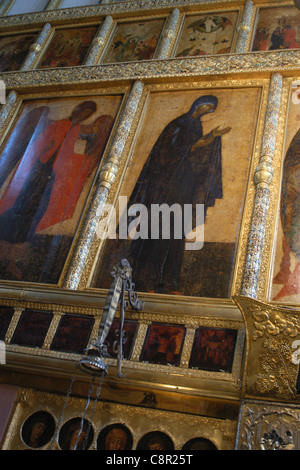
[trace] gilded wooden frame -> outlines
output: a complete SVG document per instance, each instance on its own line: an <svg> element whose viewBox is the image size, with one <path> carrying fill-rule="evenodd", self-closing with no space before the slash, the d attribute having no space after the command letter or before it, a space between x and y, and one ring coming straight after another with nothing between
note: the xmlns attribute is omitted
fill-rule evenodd
<svg viewBox="0 0 300 470"><path fill-rule="evenodd" d="M159 431L167 434L173 441L175 450L180 450L187 441L196 437L201 437L212 441L218 449L229 449L233 447L236 423L216 418L211 418L189 414L176 413L160 410L129 406L121 404L112 404L98 403L97 410L92 419L94 438L89 450L95 450L97 445L97 439L101 431L111 424L124 423L133 436L132 450L136 449L139 440L148 432ZM3 450L23 450L30 449L24 442L21 435L21 428L28 417L41 410L46 411L52 415L59 426L58 432L53 439L40 449L47 450L51 448L55 450L61 450L58 443L59 437L59 432L65 423L74 418L80 418L85 404L85 400L73 397L70 400L62 421L58 423L64 400L62 396L41 392L36 392L25 388L19 395L17 399L15 414L10 424L3 446ZM176 431L180 423L180 432Z"/></svg>
<svg viewBox="0 0 300 470"><path fill-rule="evenodd" d="M138 314L128 313L127 318L138 320L138 331L130 361L124 360L124 368L128 380L139 380L155 373L158 382L162 388L180 383L182 387L194 390L200 390L211 395L220 391L222 397L231 397L239 395L244 339L244 331L239 312L232 304L231 299L220 300L182 297L176 299L176 310L174 310L174 296L154 296L150 294L143 294L146 304L144 310ZM67 282L71 282L73 278L64 277L67 270L63 273L60 286L48 286L26 283L20 288L16 282L2 282L2 305L11 306L16 309L5 339L8 349L8 358L13 362L20 354L30 358L38 369L50 359L56 369L55 363L62 360L66 361L66 374L70 375L73 365L79 361L80 356L51 350L50 346L58 327L61 316L68 313L74 313L93 316L96 320L91 337L96 334L107 291L88 287L94 263L84 264L84 270L80 274L76 267L76 243L85 243L87 235L80 227L78 233L78 238L74 244L75 248L70 254L69 265L73 263L80 280L79 289L66 289ZM141 87L137 109L130 132L126 137L124 150L119 161L120 168L114 179L106 179L100 180L109 186L107 201L112 203L116 200L131 153L130 152L147 97L152 92L166 90L201 90L219 88L260 87L262 92L259 123L249 177L249 186L241 229L232 293L239 292L244 273L245 253L253 208L253 194L255 190L253 176L260 157L260 148L263 131L263 120L268 100L269 78L253 79L224 80L202 82L200 87L197 82L159 83ZM233 328L239 331L233 366L232 373L213 372L198 370L193 370L188 367L195 331L200 326L215 328ZM141 363L139 359L148 326L151 322L183 324L186 328L186 334L180 367L174 367ZM43 346L38 352L34 349L10 344L19 319L24 308L31 308L54 311L54 316ZM48 92L25 94L26 99L57 96L52 86ZM103 92L128 91L121 86L102 89ZM99 242L91 244L89 254L101 249ZM102 169L106 166L111 154L109 145ZM116 360L108 360L109 366L116 372ZM82 90L77 88L77 95L82 96ZM66 92L60 92L59 96L66 97ZM94 91L92 87L87 93L92 95ZM128 101L133 96L131 91L128 95ZM73 306L75 293L77 306ZM113 147L114 136L110 139ZM23 100L20 96L18 104Z"/></svg>
<svg viewBox="0 0 300 470"><path fill-rule="evenodd" d="M26 69L0 74L9 91L6 105L0 110L1 142L5 139L23 100L52 96L58 97L118 91L126 96L119 123L111 137L98 183L101 189L98 201L91 198L86 213L86 222L92 219L94 208L104 199L113 202L117 196L146 101L149 92L156 90L167 90L223 87L262 86L263 94L241 231L232 294L237 298L240 294L264 301L268 298L269 283L275 228L279 199L288 98L292 81L299 76L300 50L286 50L250 53L259 7L279 5L275 1L239 2L224 0L212 5L210 1L186 3L174 0L158 2L145 0L144 2L124 2L62 10L47 11L12 17L6 16L1 19L0 35L9 34L17 27L29 31L40 31L39 40L29 53ZM273 391L262 394L256 389L248 388L247 378L241 383L244 343L244 320L247 336L251 335L253 326L249 324L239 302L239 308L229 300L176 298L176 305L172 296L162 297L144 293L145 309L140 314L129 313L128 317L138 320L139 326L132 359L123 363L127 376L123 383L146 383L153 388L153 375L157 381L155 387L161 390L186 391L211 397L237 399L244 393L248 397L277 400L282 398ZM71 378L79 356L50 350L50 344L62 315L69 312L91 316L96 320L93 335L96 330L105 300L106 292L89 288L92 265L77 269L76 251L86 245L92 258L100 248L88 236L86 223L79 230L59 285L49 286L26 283L0 282L1 304L14 307L15 312L6 336L9 366L16 371L31 370L49 373L49 363L54 376L62 374ZM179 25L184 15L227 10L238 8L240 12L233 54L179 59L172 58L172 51L180 31ZM165 15L171 28L163 32L164 47L159 58L149 61L128 63L125 68L122 64L101 64L100 57L109 39L114 23L132 18L152 18ZM106 21L105 29L99 31L99 40L85 65L66 69L38 70L36 65L48 42L54 28L69 26L75 22L79 25L94 24ZM187 364L195 331L198 326L238 328L239 334L232 374L216 373L188 369ZM186 325L187 332L180 368L139 363L139 356L148 324L153 322L178 323ZM23 308L51 309L55 314L43 346L39 351L9 344ZM246 365L255 360L255 346L247 342ZM259 242L260 258L258 265L251 249L251 237ZM116 382L116 360L108 360L112 375L106 380ZM261 372L257 369L253 372L255 377ZM294 395L289 400L299 401ZM2 376L7 377L5 367ZM296 381L294 369L292 381ZM263 227L263 236L258 228ZM21 418L18 413L14 420Z"/></svg>

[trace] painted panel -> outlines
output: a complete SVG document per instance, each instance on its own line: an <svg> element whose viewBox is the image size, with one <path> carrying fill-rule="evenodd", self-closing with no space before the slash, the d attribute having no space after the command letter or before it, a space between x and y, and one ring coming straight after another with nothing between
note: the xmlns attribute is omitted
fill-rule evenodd
<svg viewBox="0 0 300 470"><path fill-rule="evenodd" d="M115 32L110 42L106 53L102 61L103 63L124 62L131 61L148 60L153 58L164 23L164 19L156 19L158 20L123 23L118 24Z"/></svg>
<svg viewBox="0 0 300 470"><path fill-rule="evenodd" d="M141 355L140 360L146 362L166 365L169 364L175 366L179 366L185 333L185 329L183 326L175 325L154 324L149 326L145 341Z"/></svg>
<svg viewBox="0 0 300 470"><path fill-rule="evenodd" d="M122 350L124 359L129 359L134 345L134 342L138 324L134 321L125 321L123 329L123 343ZM120 339L120 320L115 320L112 324L111 328L106 339L108 354L112 357L116 358Z"/></svg>
<svg viewBox="0 0 300 470"><path fill-rule="evenodd" d="M64 315L61 320L56 332L55 336L51 345L51 350L81 354L87 346L94 323L94 319L87 317L72 315Z"/></svg>
<svg viewBox="0 0 300 470"><path fill-rule="evenodd" d="M219 372L226 372L230 373L232 371L232 367L235 349L237 334L237 330L200 327L196 332L195 338L190 360L189 367L204 370Z"/></svg>
<svg viewBox="0 0 300 470"><path fill-rule="evenodd" d="M12 344L16 344L20 346L35 347L42 347L45 339L53 317L53 313L44 311L32 310L26 309L22 314L18 324L15 332L11 341Z"/></svg>
<svg viewBox="0 0 300 470"><path fill-rule="evenodd" d="M130 431L124 424L120 423L116 423L108 426L103 429L100 433L97 439L97 450L105 450L109 451L116 450L132 450L133 437Z"/></svg>
<svg viewBox="0 0 300 470"><path fill-rule="evenodd" d="M121 102L121 96L109 95L95 97L45 100L28 102L23 107L18 120L2 151L0 163L0 278L10 280L26 281L56 284L58 280L78 225L81 214L113 125L115 117Z"/></svg>
<svg viewBox="0 0 300 470"><path fill-rule="evenodd" d="M0 39L0 72L14 71L19 70L26 57L30 47L34 42L36 38L36 34L28 33L26 34L21 34L12 36L2 37Z"/></svg>
<svg viewBox="0 0 300 470"><path fill-rule="evenodd" d="M182 31L175 55L177 57L183 57L204 55L230 53L238 14L235 10L234 12L217 13L193 16L187 16L185 19Z"/></svg>
<svg viewBox="0 0 300 470"><path fill-rule="evenodd" d="M111 268L123 258L127 258L133 269L133 279L137 291L153 293L196 296L201 297L228 298L230 294L239 229L253 148L260 100L260 88L252 88L200 90L153 93L150 97L144 120L120 194L128 202L124 209L120 203L116 206L117 232L115 239L111 235L104 245L93 283L95 287L109 288ZM164 230L162 221L158 221L152 215L161 205L171 211ZM134 219L134 209L141 211ZM243 108L248 111L240 119ZM200 217L196 217L198 206Z"/></svg>
<svg viewBox="0 0 300 470"><path fill-rule="evenodd" d="M0 341L3 341L7 332L10 323L14 313L14 308L8 307L0 307Z"/></svg>
<svg viewBox="0 0 300 470"><path fill-rule="evenodd" d="M63 67L81 65L84 61L92 41L98 29L97 27L87 27L89 28L61 29L56 30L52 39L38 67L39 68L44 68Z"/></svg>
<svg viewBox="0 0 300 470"><path fill-rule="evenodd" d="M287 6L282 7L270 8L263 8L259 9L258 18L252 49L254 51L280 50L285 49L294 49L300 47L300 28L299 24L300 20L300 12L295 7Z"/></svg>
<svg viewBox="0 0 300 470"><path fill-rule="evenodd" d="M22 439L26 445L30 448L34 449L38 449L42 447L48 443L54 435L55 429L55 421L53 417L49 412L43 411L38 411L32 415L27 419L22 427L21 432Z"/></svg>
<svg viewBox="0 0 300 470"><path fill-rule="evenodd" d="M284 160L283 165L280 207L278 217L278 225L276 235L276 242L272 274L270 296L272 300L294 304L298 304L300 300L300 247L299 242L300 238L299 234L300 212L300 176L299 172L300 154L300 80L295 80L291 90L290 104L287 121Z"/></svg>

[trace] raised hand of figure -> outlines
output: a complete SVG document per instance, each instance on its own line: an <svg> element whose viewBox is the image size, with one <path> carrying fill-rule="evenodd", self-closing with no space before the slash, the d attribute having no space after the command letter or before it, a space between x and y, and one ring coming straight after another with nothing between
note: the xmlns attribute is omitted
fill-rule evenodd
<svg viewBox="0 0 300 470"><path fill-rule="evenodd" d="M224 135L230 132L231 131L231 127L228 127L223 129L219 129L219 126L218 126L214 129L213 129L212 133L213 137L216 137Z"/></svg>
<svg viewBox="0 0 300 470"><path fill-rule="evenodd" d="M204 136L197 141L191 148L191 152L194 152L197 148L202 147L204 147L212 142L215 138L226 134L230 132L232 127L228 127L220 130L218 125L216 128L211 131L208 135Z"/></svg>

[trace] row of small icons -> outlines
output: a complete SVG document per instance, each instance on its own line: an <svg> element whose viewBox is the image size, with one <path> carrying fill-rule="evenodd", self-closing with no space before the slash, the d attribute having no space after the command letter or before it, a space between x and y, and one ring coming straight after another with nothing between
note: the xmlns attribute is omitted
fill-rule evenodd
<svg viewBox="0 0 300 470"><path fill-rule="evenodd" d="M300 362L300 340L293 342L292 347L295 350L292 355L292 360L293 364L298 365ZM0 341L0 365L5 365L6 363L6 346L4 341Z"/></svg>

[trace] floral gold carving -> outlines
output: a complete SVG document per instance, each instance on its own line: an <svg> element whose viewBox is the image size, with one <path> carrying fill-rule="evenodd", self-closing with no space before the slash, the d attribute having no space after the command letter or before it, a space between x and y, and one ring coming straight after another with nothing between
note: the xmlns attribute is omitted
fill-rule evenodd
<svg viewBox="0 0 300 470"><path fill-rule="evenodd" d="M298 371L298 366L293 359L293 354L295 350L292 345L296 339L300 339L300 312L294 309L286 308L281 308L273 304L261 302L242 296L235 296L234 299L242 313L246 324L247 338L246 367L244 385L244 391L246 396L263 397L267 399L284 399L290 401L300 401L296 391L296 383Z"/></svg>

